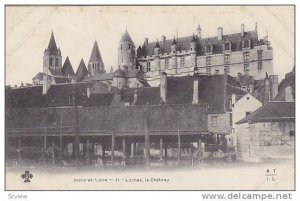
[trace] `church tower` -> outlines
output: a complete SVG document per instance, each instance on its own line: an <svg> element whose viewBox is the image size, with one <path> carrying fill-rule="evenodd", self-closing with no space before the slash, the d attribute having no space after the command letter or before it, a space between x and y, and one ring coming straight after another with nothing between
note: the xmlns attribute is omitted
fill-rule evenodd
<svg viewBox="0 0 300 201"><path fill-rule="evenodd" d="M45 49L43 59L43 72L48 75L49 75L49 70L52 71L62 71L62 58L60 49L58 48L57 47L54 36L53 32L52 31L49 43L47 48Z"/></svg>
<svg viewBox="0 0 300 201"><path fill-rule="evenodd" d="M123 35L119 44L118 53L118 66L124 71L135 69L135 48L134 43L131 38L127 30L127 28L125 32Z"/></svg>
<svg viewBox="0 0 300 201"><path fill-rule="evenodd" d="M89 76L95 75L98 74L105 74L106 72L104 68L104 64L100 53L97 41L95 41L94 44L90 57L88 65L88 72Z"/></svg>

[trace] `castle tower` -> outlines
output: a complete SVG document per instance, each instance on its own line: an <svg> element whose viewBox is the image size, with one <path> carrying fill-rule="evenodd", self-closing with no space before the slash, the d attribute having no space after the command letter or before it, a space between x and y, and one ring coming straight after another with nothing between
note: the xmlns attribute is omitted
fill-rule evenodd
<svg viewBox="0 0 300 201"><path fill-rule="evenodd" d="M88 71L89 75L103 74L106 73L104 66L104 65L99 49L97 42L98 41L95 41L93 47L90 57L88 65Z"/></svg>
<svg viewBox="0 0 300 201"><path fill-rule="evenodd" d="M191 57L191 66L195 68L196 67L197 67L196 59L197 53L197 42L195 36L194 38L194 34L193 33L193 37L190 43Z"/></svg>
<svg viewBox="0 0 300 201"><path fill-rule="evenodd" d="M175 39L175 36L174 38L171 46L171 50L172 60L171 58L172 64L172 69L174 69L174 72L172 72L176 74L177 72L177 51L178 45Z"/></svg>
<svg viewBox="0 0 300 201"><path fill-rule="evenodd" d="M125 71L135 69L135 48L134 43L131 38L127 30L127 28L125 32L123 35L119 44L118 53L118 65L121 69Z"/></svg>
<svg viewBox="0 0 300 201"><path fill-rule="evenodd" d="M48 75L49 74L49 70L62 70L62 58L60 49L58 48L57 47L54 36L53 32L52 31L49 43L47 48L45 49L43 59L43 72Z"/></svg>

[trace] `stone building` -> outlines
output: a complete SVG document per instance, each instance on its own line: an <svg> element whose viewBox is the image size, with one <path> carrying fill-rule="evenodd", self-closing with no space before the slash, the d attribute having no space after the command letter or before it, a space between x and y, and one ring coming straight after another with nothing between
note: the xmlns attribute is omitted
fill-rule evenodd
<svg viewBox="0 0 300 201"><path fill-rule="evenodd" d="M293 159L294 155L295 141L295 102L273 101L275 102L269 102L267 103L236 123L239 124L246 124L245 129L241 132L237 134L238 148L237 155L239 159L246 161L257 162L262 160L273 159L281 159L288 158Z"/></svg>
<svg viewBox="0 0 300 201"><path fill-rule="evenodd" d="M119 58L119 68L114 73L111 69L111 72L107 73L105 67L99 48L97 41L95 40L87 66L82 58L75 74L69 58L67 57L62 67L62 58L61 51L56 44L53 32L52 32L48 46L44 52L43 65L43 72L38 73L33 79L33 85L43 85L43 93L46 93L51 85L56 84L80 82L94 83L96 89L99 83L106 84L108 89L112 86L120 88L149 86L143 72L136 68L135 46L131 38L126 30L121 39L118 50Z"/></svg>
<svg viewBox="0 0 300 201"><path fill-rule="evenodd" d="M239 73L251 76L256 80L264 79L266 73L273 75L273 51L267 36L259 40L256 25L254 31L246 31L244 24L241 24L241 33L224 34L222 26L217 29L217 36L202 38L201 33L202 31L200 25L196 30L196 35L182 37L171 39L167 39L163 35L160 41L149 43L147 38L142 46L139 46L137 50L137 58L138 64L146 74L148 82L151 86L155 86L159 84L159 76L161 72L165 72L171 76L179 76L192 75L196 66L201 74L228 74L236 78Z"/></svg>

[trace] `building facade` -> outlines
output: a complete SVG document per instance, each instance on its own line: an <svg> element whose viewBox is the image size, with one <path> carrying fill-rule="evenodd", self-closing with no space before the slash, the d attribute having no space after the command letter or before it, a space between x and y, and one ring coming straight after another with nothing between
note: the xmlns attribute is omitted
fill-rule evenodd
<svg viewBox="0 0 300 201"><path fill-rule="evenodd" d="M199 25L196 31L196 35L177 38L167 40L164 35L160 41L149 43L146 37L144 44L137 49L137 56L138 64L146 74L148 82L152 86L158 85L160 72L165 72L171 76L177 76L192 75L196 66L201 74L228 74L234 77L239 73L251 76L256 80L264 79L266 73L273 75L273 51L267 36L259 40L256 26L254 31L245 31L245 27L242 23L240 33L237 33L224 35L222 26L217 29L217 36L205 38L201 38L201 28Z"/></svg>

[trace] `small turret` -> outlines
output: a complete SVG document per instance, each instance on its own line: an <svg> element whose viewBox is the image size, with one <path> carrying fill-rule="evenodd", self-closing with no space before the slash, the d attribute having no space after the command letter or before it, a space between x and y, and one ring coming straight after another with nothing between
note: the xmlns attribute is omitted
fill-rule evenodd
<svg viewBox="0 0 300 201"><path fill-rule="evenodd" d="M195 37L193 33L192 41L191 39L190 45L190 49L192 52L196 52L197 50L197 42Z"/></svg>
<svg viewBox="0 0 300 201"><path fill-rule="evenodd" d="M176 53L178 46L177 41L175 39L175 35L171 46L171 50L173 54Z"/></svg>
<svg viewBox="0 0 300 201"><path fill-rule="evenodd" d="M156 56L160 54L160 46L158 41L158 39L154 48L154 55L156 55Z"/></svg>

